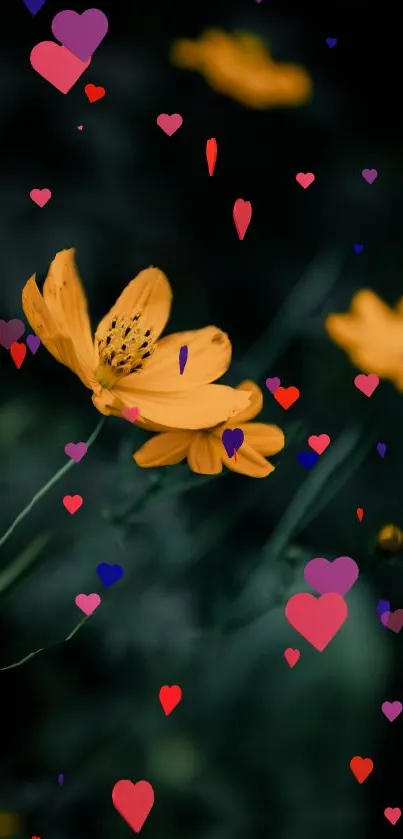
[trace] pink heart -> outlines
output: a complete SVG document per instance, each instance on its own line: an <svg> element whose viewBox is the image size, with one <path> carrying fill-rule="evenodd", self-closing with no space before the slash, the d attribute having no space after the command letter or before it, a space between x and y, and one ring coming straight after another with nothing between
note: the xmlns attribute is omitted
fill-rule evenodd
<svg viewBox="0 0 403 839"><path fill-rule="evenodd" d="M388 807L384 809L384 814L387 820L393 825L395 825L400 818L401 816L401 809L396 807L397 808Z"/></svg>
<svg viewBox="0 0 403 839"><path fill-rule="evenodd" d="M286 661L290 668L293 668L298 661L300 657L300 651L297 649L287 648L284 653L284 657Z"/></svg>
<svg viewBox="0 0 403 839"><path fill-rule="evenodd" d="M84 62L79 59L63 46L60 46L52 41L44 41L36 45L32 50L30 56L30 63L34 70L58 90L64 94L67 94L85 71L91 63L91 58Z"/></svg>
<svg viewBox="0 0 403 839"><path fill-rule="evenodd" d="M139 408L135 407L130 407L132 408L124 408L121 413L123 417L132 423L134 423L137 419L140 413Z"/></svg>
<svg viewBox="0 0 403 839"><path fill-rule="evenodd" d="M296 180L299 185L306 189L315 181L315 176L312 172L304 173L301 172L296 175Z"/></svg>
<svg viewBox="0 0 403 839"><path fill-rule="evenodd" d="M359 374L354 378L354 383L358 390L368 397L370 397L379 385L379 377L375 374Z"/></svg>
<svg viewBox="0 0 403 839"><path fill-rule="evenodd" d="M75 603L80 610L86 615L89 616L97 609L101 602L101 599L99 595L95 593L89 595L81 594L77 595L75 599Z"/></svg>
<svg viewBox="0 0 403 839"><path fill-rule="evenodd" d="M183 122L183 118L180 114L176 113L170 115L165 113L161 113L157 118L157 124L168 136L172 136L181 126Z"/></svg>
<svg viewBox="0 0 403 839"><path fill-rule="evenodd" d="M52 193L50 189L46 188L42 189L35 188L31 190L30 195L31 200L35 203L41 208L45 206L52 197Z"/></svg>
<svg viewBox="0 0 403 839"><path fill-rule="evenodd" d="M330 443L330 439L329 435L325 434L319 435L311 435L308 439L308 444L313 450L315 452L320 456L326 449Z"/></svg>

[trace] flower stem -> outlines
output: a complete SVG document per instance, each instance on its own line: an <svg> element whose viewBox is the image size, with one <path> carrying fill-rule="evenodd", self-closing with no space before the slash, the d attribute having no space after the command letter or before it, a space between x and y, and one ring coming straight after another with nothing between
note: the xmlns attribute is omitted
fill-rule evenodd
<svg viewBox="0 0 403 839"><path fill-rule="evenodd" d="M69 460L34 496L29 503L19 514L8 529L3 535L0 540L0 548L2 547L18 525L24 519L39 500L75 465L75 460ZM87 448L89 448L96 439L104 423L105 419L103 416L86 442Z"/></svg>

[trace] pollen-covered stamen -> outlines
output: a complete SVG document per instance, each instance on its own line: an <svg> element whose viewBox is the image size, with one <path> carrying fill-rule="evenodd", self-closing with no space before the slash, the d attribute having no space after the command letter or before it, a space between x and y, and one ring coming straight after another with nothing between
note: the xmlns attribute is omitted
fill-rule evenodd
<svg viewBox="0 0 403 839"><path fill-rule="evenodd" d="M113 317L109 328L105 336L98 342L99 364L95 374L98 381L103 387L112 387L119 379L132 373L139 372L153 352L155 347L152 328L148 328L142 322L141 315L137 313L132 316L122 315Z"/></svg>

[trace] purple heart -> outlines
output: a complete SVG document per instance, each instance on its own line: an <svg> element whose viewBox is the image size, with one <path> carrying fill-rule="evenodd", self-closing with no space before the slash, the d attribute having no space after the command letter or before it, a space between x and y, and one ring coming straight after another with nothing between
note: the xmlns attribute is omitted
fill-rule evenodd
<svg viewBox="0 0 403 839"><path fill-rule="evenodd" d="M225 429L222 435L222 441L226 450L228 457L234 456L235 452L239 450L242 445L244 441L244 432L239 427L234 429Z"/></svg>
<svg viewBox="0 0 403 839"><path fill-rule="evenodd" d="M63 11L57 14L54 18L51 26L53 35L57 38L57 40L78 58L82 61L87 61L93 54L106 35L108 30L108 20L104 13L97 9L88 9L80 15L74 11L68 10Z"/></svg>
<svg viewBox="0 0 403 839"><path fill-rule="evenodd" d="M381 707L384 714L389 721L392 722L399 716L403 709L403 704L399 701L392 701L394 702L384 701Z"/></svg>
<svg viewBox="0 0 403 839"><path fill-rule="evenodd" d="M403 609L398 609L392 612L388 611L383 612L381 616L381 621L383 625L392 631L396 633L400 631L403 626Z"/></svg>
<svg viewBox="0 0 403 839"><path fill-rule="evenodd" d="M378 175L378 173L376 169L363 169L361 173L363 178L367 183L372 184L376 179Z"/></svg>
<svg viewBox="0 0 403 839"><path fill-rule="evenodd" d="M30 11L32 15L36 15L37 13L42 7L45 4L46 0L23 0L24 4L29 11Z"/></svg>
<svg viewBox="0 0 403 839"><path fill-rule="evenodd" d="M9 350L13 342L18 341L25 331L25 325L21 320L15 319L8 321L0 320L0 345Z"/></svg>
<svg viewBox="0 0 403 839"><path fill-rule="evenodd" d="M274 394L276 390L280 387L281 381L279 377L274 377L270 378L271 377L267 378L265 384L269 391L273 394Z"/></svg>
<svg viewBox="0 0 403 839"><path fill-rule="evenodd" d="M32 353L33 354L35 354L39 348L40 344L40 338L35 335L31 334L27 336L26 341L27 345Z"/></svg>
<svg viewBox="0 0 403 839"><path fill-rule="evenodd" d="M68 456L77 463L80 462L87 452L88 448L84 442L80 442L76 443L71 442L65 445L64 451Z"/></svg>
<svg viewBox="0 0 403 839"><path fill-rule="evenodd" d="M343 596L349 591L356 581L359 575L359 569L357 564L351 557L345 556L341 556L332 561L322 558L314 558L305 566L304 573L305 580L309 583L316 592L320 594L335 593Z"/></svg>
<svg viewBox="0 0 403 839"><path fill-rule="evenodd" d="M380 600L378 602L376 610L378 615L380 616L385 612L390 611L390 602L385 600Z"/></svg>
<svg viewBox="0 0 403 839"><path fill-rule="evenodd" d="M337 39L335 38L326 38L326 44L331 48L333 48L337 43Z"/></svg>
<svg viewBox="0 0 403 839"><path fill-rule="evenodd" d="M298 460L304 468L308 469L312 468L319 459L319 455L314 452L300 452L297 457Z"/></svg>
<svg viewBox="0 0 403 839"><path fill-rule="evenodd" d="M364 245L360 244L354 244L353 247L354 252L357 253L362 253L364 249Z"/></svg>
<svg viewBox="0 0 403 839"><path fill-rule="evenodd" d="M381 458L385 458L384 457L386 453L387 447L385 443L378 443L376 447L379 454Z"/></svg>

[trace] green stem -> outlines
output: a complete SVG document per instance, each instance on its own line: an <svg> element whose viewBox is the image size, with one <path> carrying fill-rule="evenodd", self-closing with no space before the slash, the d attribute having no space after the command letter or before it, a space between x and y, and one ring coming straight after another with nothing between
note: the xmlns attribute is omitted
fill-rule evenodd
<svg viewBox="0 0 403 839"><path fill-rule="evenodd" d="M69 460L34 496L27 506L20 512L9 528L3 535L0 540L0 548L2 547L18 525L29 513L38 501L75 465L75 460ZM105 419L103 416L86 442L86 443L88 449L96 439L104 423Z"/></svg>

